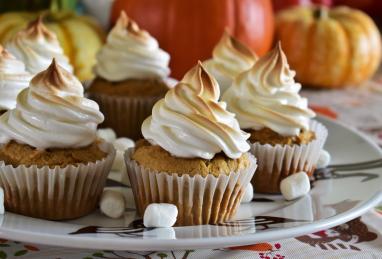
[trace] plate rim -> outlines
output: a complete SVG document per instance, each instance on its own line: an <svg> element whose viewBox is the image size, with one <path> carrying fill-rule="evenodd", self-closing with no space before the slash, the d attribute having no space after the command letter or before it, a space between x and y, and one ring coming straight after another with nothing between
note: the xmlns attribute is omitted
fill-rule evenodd
<svg viewBox="0 0 382 259"><path fill-rule="evenodd" d="M369 199L361 202L351 209L347 211L328 218L311 222L305 225L274 230L270 230L257 233L235 236L213 237L209 238L207 243L204 238L163 239L153 239L149 240L150 250L160 251L171 250L198 249L217 248L248 245L260 242L279 240L286 238L290 238L319 231L333 227L349 221L360 216L365 213L370 209L382 202L382 187L377 193ZM85 236L68 236L45 233L40 233L25 231L4 229L0 225L0 237L3 238L23 242L29 242L60 247L67 247L81 249L114 250L147 251L148 242L144 242L143 239L134 239L130 238L126 239L119 239L107 237L97 238ZM318 116L319 121L328 121L344 128L359 136L372 147L378 153L382 156L382 149L362 132L353 127L329 118ZM277 231L277 235L273 234Z"/></svg>

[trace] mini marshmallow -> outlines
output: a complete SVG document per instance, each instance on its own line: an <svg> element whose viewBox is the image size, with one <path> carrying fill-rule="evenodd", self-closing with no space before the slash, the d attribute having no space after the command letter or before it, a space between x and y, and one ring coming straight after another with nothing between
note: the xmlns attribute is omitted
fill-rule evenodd
<svg viewBox="0 0 382 259"><path fill-rule="evenodd" d="M97 131L97 135L98 137L103 139L107 142L113 143L116 139L116 134L113 129L109 128L104 128L102 129L98 129Z"/></svg>
<svg viewBox="0 0 382 259"><path fill-rule="evenodd" d="M280 184L280 189L282 194L286 200L292 200L300 197L305 195L306 194L310 191L310 181L308 175L304 172L298 172L282 180Z"/></svg>
<svg viewBox="0 0 382 259"><path fill-rule="evenodd" d="M117 150L124 151L128 149L129 148L135 147L135 143L132 139L126 138L117 138L113 143L114 148Z"/></svg>
<svg viewBox="0 0 382 259"><path fill-rule="evenodd" d="M102 213L109 217L114 218L119 218L124 214L125 208L125 203L123 194L121 192L114 190L104 190L101 197L100 204L100 209Z"/></svg>
<svg viewBox="0 0 382 259"><path fill-rule="evenodd" d="M125 171L125 165L124 158L124 154L127 149L135 146L135 145L134 141L128 138L117 138L113 143L113 145L116 150L116 155L112 166L112 170L119 171Z"/></svg>
<svg viewBox="0 0 382 259"><path fill-rule="evenodd" d="M248 184L245 189L241 202L243 203L247 203L252 201L254 194L254 192L253 187L251 183L248 183Z"/></svg>
<svg viewBox="0 0 382 259"><path fill-rule="evenodd" d="M327 167L330 163L331 159L331 156L329 152L325 150L321 150L318 161L317 162L317 166L316 164L317 169L323 168Z"/></svg>
<svg viewBox="0 0 382 259"><path fill-rule="evenodd" d="M0 187L0 214L4 214L5 211L4 206L4 193L3 188Z"/></svg>
<svg viewBox="0 0 382 259"><path fill-rule="evenodd" d="M148 205L144 213L143 222L145 227L172 227L175 223L177 219L178 211L177 207L175 205L166 203L153 203Z"/></svg>

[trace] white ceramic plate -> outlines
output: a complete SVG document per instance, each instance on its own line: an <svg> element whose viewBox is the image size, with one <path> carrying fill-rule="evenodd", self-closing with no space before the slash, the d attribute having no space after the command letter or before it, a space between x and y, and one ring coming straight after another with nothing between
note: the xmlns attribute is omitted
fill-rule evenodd
<svg viewBox="0 0 382 259"><path fill-rule="evenodd" d="M327 178L315 181L310 194L298 200L287 202L277 195L256 195L253 202L241 205L234 221L221 225L212 225L166 228L144 228L140 220L135 218L135 212L132 208L127 210L124 217L116 220L107 218L96 212L86 217L72 221L60 222L41 220L8 213L0 217L1 224L0 234L2 238L27 242L71 247L112 250L156 250L210 248L225 247L250 244L298 236L319 231L344 223L361 215L382 201L382 168L377 169L336 171ZM329 135L326 148L333 156L332 164L343 164L367 161L382 158L381 150L357 131L326 119L319 119L328 127ZM125 192L131 191L124 187Z"/></svg>

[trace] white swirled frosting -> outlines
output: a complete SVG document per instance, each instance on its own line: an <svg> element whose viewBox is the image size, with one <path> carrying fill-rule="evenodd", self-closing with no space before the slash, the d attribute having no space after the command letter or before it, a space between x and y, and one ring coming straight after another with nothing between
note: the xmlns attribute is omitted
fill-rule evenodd
<svg viewBox="0 0 382 259"><path fill-rule="evenodd" d="M229 87L236 76L245 71L251 68L258 58L249 48L239 41L233 37L232 37L226 30L221 39L214 49L213 48L212 58L204 62L204 65L207 71L215 77L219 84L222 94Z"/></svg>
<svg viewBox="0 0 382 259"><path fill-rule="evenodd" d="M227 102L228 108L231 112L235 113L242 129L253 129L258 130L264 128L269 128L281 135L286 136L294 136L299 134L301 130L309 130L309 124L310 118L314 117L315 113L308 108L307 99L300 96L299 92L301 88L300 84L294 81L295 72L289 68L286 57L281 48L279 43L275 48L266 55L259 59L251 69L237 77L232 86L225 93L222 99Z"/></svg>
<svg viewBox="0 0 382 259"><path fill-rule="evenodd" d="M150 36L148 32L141 30L135 22L128 18L124 12L122 12L116 24L107 37L107 43L101 49L97 56L97 64L95 67L95 73L99 76L107 80L115 82L130 79L163 78L168 77L170 70L168 66L170 58L169 54L159 48L157 40Z"/></svg>
<svg viewBox="0 0 382 259"><path fill-rule="evenodd" d="M73 69L65 55L55 34L47 29L43 23L41 17L38 19L30 23L27 28L17 33L11 40L6 43L6 48L17 58L23 61L27 70L34 75L46 69L50 64L53 58L55 58L57 62L67 70L73 73Z"/></svg>
<svg viewBox="0 0 382 259"><path fill-rule="evenodd" d="M52 64L44 71L36 75L32 80L29 87L25 89L18 95L16 108L8 111L0 117L0 143L6 143L13 140L19 143L23 143L40 149L53 148L75 148L87 146L95 141L97 125L104 120L104 116L99 110L98 103L83 97L84 89L80 82L70 73L62 68L53 60Z"/></svg>
<svg viewBox="0 0 382 259"><path fill-rule="evenodd" d="M143 136L153 144L157 144L175 156L190 158L197 157L207 159L213 158L215 154L223 152L230 158L235 159L239 157L245 152L249 150L249 146L246 141L250 135L241 130L234 114L231 113L226 110L226 103L218 101L220 93L216 80L207 73L200 63L189 71L179 83L173 88L167 92L166 96L155 104L151 116L146 119L142 125L142 130Z"/></svg>
<svg viewBox="0 0 382 259"><path fill-rule="evenodd" d="M20 91L28 86L30 81L32 77L25 69L25 67L22 61L18 60L5 49L0 45L0 110L8 110L16 107L16 98Z"/></svg>

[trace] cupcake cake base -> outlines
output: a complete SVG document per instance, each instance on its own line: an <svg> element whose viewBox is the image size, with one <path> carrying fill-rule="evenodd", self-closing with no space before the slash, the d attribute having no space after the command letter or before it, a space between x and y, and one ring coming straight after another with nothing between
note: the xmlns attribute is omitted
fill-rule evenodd
<svg viewBox="0 0 382 259"><path fill-rule="evenodd" d="M313 173L318 159L327 137L328 133L326 127L317 121L312 120L310 124L310 132L314 133L314 139L311 137L309 141L305 138L305 143L297 144L278 144L274 145L268 144L262 144L258 142L251 144L251 153L258 159L258 168L252 180L255 192L273 194L280 193L280 182L285 178L292 174L302 171L305 171L310 177ZM312 136L312 134L306 133L302 136ZM299 135L297 138L301 138Z"/></svg>
<svg viewBox="0 0 382 259"><path fill-rule="evenodd" d="M225 170L231 166L224 167L220 172L215 174L211 173L201 173L206 170L219 171L214 165L210 169L204 168L199 170L195 169L196 160L199 160L201 168L205 165L209 164L213 165L224 163L219 157L214 160L201 162L201 159L178 159L183 168L187 160L189 160L190 165L187 173L178 171L174 168L157 170L141 165L133 158L140 152L130 148L125 154L125 159L138 213L142 216L146 207L151 203L170 203L176 205L179 211L176 225L185 225L216 224L224 222L232 218L236 211L240 203L245 188L250 181L256 169L256 159L249 153L243 155L243 157L231 163L232 169L236 167L236 171ZM150 156L158 161L163 160L158 156ZM175 170L173 173L167 171ZM160 152L168 152L164 150Z"/></svg>
<svg viewBox="0 0 382 259"><path fill-rule="evenodd" d="M137 140L141 138L141 126L144 120L151 114L154 104L165 95L168 89L167 85L163 82L159 80L138 80L132 79L114 83L98 78L91 84L88 95L90 99L92 99L98 103L101 111L105 116L105 120L101 125L101 127L110 127L115 131L118 137L128 137Z"/></svg>
<svg viewBox="0 0 382 259"><path fill-rule="evenodd" d="M115 151L112 145L105 143L100 143L99 147L105 155L103 158L92 162L73 164L62 166L52 166L22 165L14 166L3 161L0 162L0 184L4 190L5 195L4 200L6 210L27 216L52 220L62 220L78 218L87 214L94 210L97 206L101 194L115 156Z"/></svg>

